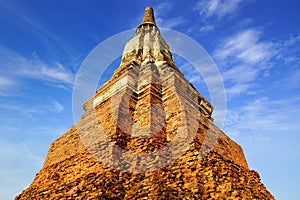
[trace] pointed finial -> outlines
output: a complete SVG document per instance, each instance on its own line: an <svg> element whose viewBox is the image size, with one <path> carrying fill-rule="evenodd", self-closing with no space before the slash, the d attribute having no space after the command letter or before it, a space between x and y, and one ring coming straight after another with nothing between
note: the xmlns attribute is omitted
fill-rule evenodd
<svg viewBox="0 0 300 200"><path fill-rule="evenodd" d="M144 15L141 25L149 24L153 25L157 25L155 23L154 15L154 12L152 8L148 6L145 8Z"/></svg>

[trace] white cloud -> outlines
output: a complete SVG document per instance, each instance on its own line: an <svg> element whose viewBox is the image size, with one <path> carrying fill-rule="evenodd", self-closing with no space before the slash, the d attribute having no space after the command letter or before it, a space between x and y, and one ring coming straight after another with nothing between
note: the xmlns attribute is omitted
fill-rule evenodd
<svg viewBox="0 0 300 200"><path fill-rule="evenodd" d="M246 65L240 65L229 69L223 73L223 80L227 82L239 83L239 84L243 83L247 83L252 81L256 79L258 72L259 74L258 70L253 68Z"/></svg>
<svg viewBox="0 0 300 200"><path fill-rule="evenodd" d="M43 61L36 56L32 56L32 58L27 58L0 45L0 67L5 77L1 76L0 79L0 85L4 88L10 89L13 84L17 82L21 78L29 78L33 79L46 81L54 84L60 85L62 84L66 86L70 86L73 82L74 78L74 74L65 66L59 63L49 64Z"/></svg>
<svg viewBox="0 0 300 200"><path fill-rule="evenodd" d="M245 134L250 131L252 131L258 134L261 133L272 133L274 134L280 132L297 132L300 127L300 123L299 118L294 116L300 115L300 107L299 105L300 97L289 99L285 99L273 100L266 97L261 97L251 102L246 103L248 104L233 109L229 109L227 112L228 113L224 129L229 135L234 136L238 136L242 132Z"/></svg>
<svg viewBox="0 0 300 200"><path fill-rule="evenodd" d="M196 8L201 16L205 17L206 18L214 16L216 16L219 18L223 17L232 13L237 10L237 9L243 2L243 0L202 0L197 4Z"/></svg>
<svg viewBox="0 0 300 200"><path fill-rule="evenodd" d="M14 85L13 81L5 77L1 77L0 75L0 86L3 87Z"/></svg>
<svg viewBox="0 0 300 200"><path fill-rule="evenodd" d="M222 76L223 76L224 83L225 81L227 87L226 91L229 99L244 92L249 90L252 86L253 81L254 82L257 77L259 73L259 69L247 66L248 65L241 65L229 69L224 72Z"/></svg>
<svg viewBox="0 0 300 200"><path fill-rule="evenodd" d="M66 53L69 51L63 47L66 45L61 45L64 41L60 40L57 36L57 34L53 34L53 31L47 28L41 18L35 15L35 12L28 12L31 10L28 10L27 6L25 6L19 3L5 2L1 2L1 7L7 12L17 19L17 24L15 20L14 20L10 23L12 23L20 29L35 35L35 37L39 38L45 46L53 51L61 50Z"/></svg>
<svg viewBox="0 0 300 200"><path fill-rule="evenodd" d="M283 41L283 45L285 46L289 46L288 47L296 44L300 42L300 35L291 35L288 40Z"/></svg>
<svg viewBox="0 0 300 200"><path fill-rule="evenodd" d="M17 129L7 135L7 133L0 135L0 158L1 162L0 169L0 183L1 199L12 199L26 189L33 180L36 174L41 168L45 159L50 142L68 130L69 128L61 126L57 126L57 124L53 126L46 125L38 127L33 127L29 130L25 130L21 127L17 127ZM27 137L23 136L17 139L14 136L21 135L27 135ZM20 119L16 120L19 121Z"/></svg>
<svg viewBox="0 0 300 200"><path fill-rule="evenodd" d="M247 91L252 88L252 85L249 83L237 83L235 84L230 85L228 86L227 84L226 88L227 100L230 100L235 97L243 93L245 93L245 91Z"/></svg>
<svg viewBox="0 0 300 200"><path fill-rule="evenodd" d="M289 38L285 40L279 41L276 44L276 48L277 48L279 52L277 56L277 59L283 61L284 64L294 64L298 66L300 63L300 35L298 34L292 34L294 35L290 35Z"/></svg>
<svg viewBox="0 0 300 200"><path fill-rule="evenodd" d="M61 113L64 109L64 106L58 102L56 101L54 101L52 105L53 109L53 112L57 113Z"/></svg>
<svg viewBox="0 0 300 200"><path fill-rule="evenodd" d="M271 59L276 56L277 52L274 47L274 44L270 42L264 41L261 38L262 33L258 30L253 28L250 28L242 31L227 38L219 45L214 53L214 57L219 65L221 65L222 71L222 75L226 86L226 90L229 99L241 93L250 92L249 89L254 87L253 86L260 75L266 75L268 69L273 66L270 63Z"/></svg>
<svg viewBox="0 0 300 200"><path fill-rule="evenodd" d="M46 64L39 60L33 62L31 66L30 63L23 63L23 64L22 68L20 68L19 72L21 76L24 76L36 79L38 79L52 82L57 83L72 84L73 82L74 76L67 68L62 65L58 63L57 63L52 66Z"/></svg>
<svg viewBox="0 0 300 200"><path fill-rule="evenodd" d="M1 104L0 107L1 109L12 110L15 112L18 112L27 115L35 114L48 113L60 113L64 110L64 106L60 103L56 101L53 101L52 103L44 105L36 105L32 106L28 105L12 104Z"/></svg>
<svg viewBox="0 0 300 200"><path fill-rule="evenodd" d="M33 151L33 149L24 143L19 142L15 141L6 141L2 139L0 142L0 157L1 161L0 170L0 177L1 175L0 183L1 191L4 192L1 196L4 199L12 199L18 194L22 192L34 178L34 174L31 172L38 172L38 170L42 165L43 159L38 151Z"/></svg>
<svg viewBox="0 0 300 200"><path fill-rule="evenodd" d="M17 86L17 82L12 79L8 77L5 77L0 75L0 96L11 96L16 95L16 92L15 87Z"/></svg>
<svg viewBox="0 0 300 200"><path fill-rule="evenodd" d="M232 58L244 63L248 64L252 64L261 63L269 60L273 52L272 47L272 43L262 41L260 38L261 33L257 30L252 28L253 29L247 29L225 40L225 41L221 48L215 52L215 56L219 59L225 59Z"/></svg>
<svg viewBox="0 0 300 200"><path fill-rule="evenodd" d="M211 31L216 27L213 25L204 25L206 26L202 26L200 29L200 32L207 32Z"/></svg>
<svg viewBox="0 0 300 200"><path fill-rule="evenodd" d="M166 19L158 18L156 19L156 23L158 27L167 28L171 29L179 26L183 24L186 21L181 17L174 17L176 18L172 18Z"/></svg>
<svg viewBox="0 0 300 200"><path fill-rule="evenodd" d="M59 126L55 125L55 127L49 126L42 126L36 127L36 130L41 133L44 134L51 136L55 136L56 137L60 136L65 133L65 132L69 130L69 127Z"/></svg>
<svg viewBox="0 0 300 200"><path fill-rule="evenodd" d="M155 15L156 21L157 26L163 28L167 28L171 29L177 27L181 25L185 22L185 19L182 17L177 17L169 16L169 15L173 9L174 5L171 1L167 1L169 2L164 2L160 3L156 6L154 8Z"/></svg>
<svg viewBox="0 0 300 200"><path fill-rule="evenodd" d="M257 89L259 78L260 79L270 76L270 70L276 67L279 69L285 66L285 74L289 77L281 77L281 82L285 82L285 88L298 88L300 77L298 67L300 63L300 50L299 46L300 42L300 36L296 35L290 36L288 39L277 41L273 39L272 42L268 41L262 39L263 32L254 28L249 28L224 39L216 49L213 55L221 70L227 93L229 99L233 98L241 93L255 94L258 90Z"/></svg>
<svg viewBox="0 0 300 200"><path fill-rule="evenodd" d="M154 7L155 15L159 16L162 15L164 14L162 13L167 13L171 11L173 8L173 3L169 2L165 2L167 1L163 2L162 2L158 4L158 5Z"/></svg>
<svg viewBox="0 0 300 200"><path fill-rule="evenodd" d="M286 84L286 87L293 88L298 88L300 87L299 82L300 84L300 70L295 70L297 71L292 71L294 72L290 75L292 76L287 76L285 82L289 84Z"/></svg>

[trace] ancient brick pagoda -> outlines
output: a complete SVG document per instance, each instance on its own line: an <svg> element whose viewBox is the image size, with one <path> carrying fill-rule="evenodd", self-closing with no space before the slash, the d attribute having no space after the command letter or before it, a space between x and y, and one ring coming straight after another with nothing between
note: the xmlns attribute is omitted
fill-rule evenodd
<svg viewBox="0 0 300 200"><path fill-rule="evenodd" d="M258 173L249 169L241 147L233 141L214 125L211 115L213 110L212 105L204 98L196 90L185 78L174 62L168 45L161 36L155 22L152 8L147 7L141 25L137 28L135 36L126 44L120 65L115 71L113 76L100 87L95 94L83 104L84 112L80 121L51 145L43 167L29 187L15 198L18 199L167 199L274 199L261 182Z"/></svg>

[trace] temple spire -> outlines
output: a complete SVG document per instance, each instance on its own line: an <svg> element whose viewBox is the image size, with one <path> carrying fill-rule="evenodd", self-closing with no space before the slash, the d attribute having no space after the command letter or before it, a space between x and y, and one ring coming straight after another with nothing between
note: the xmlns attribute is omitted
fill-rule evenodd
<svg viewBox="0 0 300 200"><path fill-rule="evenodd" d="M148 6L145 8L144 15L141 25L137 28L143 27L147 27L156 26L154 15L154 12L152 8Z"/></svg>
<svg viewBox="0 0 300 200"><path fill-rule="evenodd" d="M182 73L175 65L169 46L165 40L161 37L160 32L158 28L155 23L154 14L152 7L147 6L145 9L143 20L136 30L135 35L131 40L126 43L122 56L122 61L121 59L120 67L115 71L114 75L120 75L127 70L133 67L145 65L150 63L163 66L164 65L168 66L174 69L181 74Z"/></svg>

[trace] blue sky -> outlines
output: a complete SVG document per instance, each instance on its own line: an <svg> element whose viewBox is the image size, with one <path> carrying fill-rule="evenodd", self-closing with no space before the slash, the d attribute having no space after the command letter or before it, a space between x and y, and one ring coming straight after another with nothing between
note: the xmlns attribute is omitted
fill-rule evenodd
<svg viewBox="0 0 300 200"><path fill-rule="evenodd" d="M58 138L74 124L72 110L72 91L74 78L84 59L94 47L107 38L123 31L137 27L142 19L144 9L148 4L154 8L158 26L175 30L186 34L202 45L217 65L224 81L227 98L226 117L223 131L243 147L249 166L260 173L262 181L277 199L297 199L300 195L299 189L300 147L300 25L299 2L295 0L262 1L254 0L216 0L182 1L178 0L160 1L156 0L150 1L89 1L41 1L1 0L0 5L0 156L0 200L11 199L31 183L35 175L41 168L51 141ZM182 66L178 66L189 80L209 99L209 95L199 80L199 74Z"/></svg>

